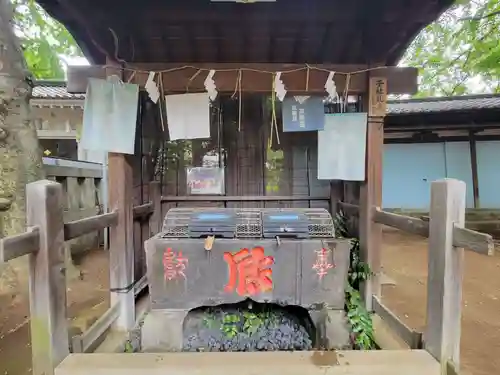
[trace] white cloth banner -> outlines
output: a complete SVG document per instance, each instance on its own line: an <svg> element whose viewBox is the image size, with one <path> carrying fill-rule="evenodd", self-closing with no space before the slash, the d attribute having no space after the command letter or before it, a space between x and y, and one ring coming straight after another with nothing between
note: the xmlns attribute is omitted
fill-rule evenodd
<svg viewBox="0 0 500 375"><path fill-rule="evenodd" d="M112 81L90 78L88 84L86 95L83 118L82 132L79 146L84 149L90 150L128 154L134 154L139 91L138 85Z"/></svg>
<svg viewBox="0 0 500 375"><path fill-rule="evenodd" d="M326 180L365 181L365 175L366 136L367 130L367 113L341 113L339 114L326 114L324 130L318 132L318 180Z"/></svg>
<svg viewBox="0 0 500 375"><path fill-rule="evenodd" d="M208 93L192 93L188 94L168 95L165 97L168 128L171 141L176 140L196 139L205 138L210 138L210 99Z"/></svg>

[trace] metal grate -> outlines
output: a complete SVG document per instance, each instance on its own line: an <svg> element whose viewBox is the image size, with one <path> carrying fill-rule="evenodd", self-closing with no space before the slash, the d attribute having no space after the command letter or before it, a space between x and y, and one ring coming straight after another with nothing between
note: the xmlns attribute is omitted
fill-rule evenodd
<svg viewBox="0 0 500 375"><path fill-rule="evenodd" d="M304 212L309 220L309 233L311 237L335 237L334 225L332 217L329 212L325 209L305 209Z"/></svg>
<svg viewBox="0 0 500 375"><path fill-rule="evenodd" d="M191 214L195 210L192 208L173 208L168 211L165 217L162 228L161 237L168 238L166 237L185 238L189 237L188 227Z"/></svg>
<svg viewBox="0 0 500 375"><path fill-rule="evenodd" d="M169 210L164 219L162 230L160 236L164 238L189 238L189 233L188 228L190 217L193 212L197 212L209 210L213 210L213 208L174 208ZM237 222L236 225L236 238L262 238L262 212L270 210L277 212L275 208L268 209L264 208L236 208L234 209L227 209L236 213ZM278 210L282 212L296 212L299 210L305 214L309 220L308 228L310 237L315 238L334 238L334 226L332 217L326 209L308 209L284 208Z"/></svg>
<svg viewBox="0 0 500 375"><path fill-rule="evenodd" d="M237 212L236 235L237 238L258 238L262 237L262 226L261 209L241 208L243 209L236 209Z"/></svg>

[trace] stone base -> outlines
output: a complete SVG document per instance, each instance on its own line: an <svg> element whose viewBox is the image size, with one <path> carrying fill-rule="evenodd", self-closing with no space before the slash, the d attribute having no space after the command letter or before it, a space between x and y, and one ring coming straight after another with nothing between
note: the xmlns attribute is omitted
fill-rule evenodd
<svg viewBox="0 0 500 375"><path fill-rule="evenodd" d="M174 310L169 309L165 310L152 310L145 317L141 332L141 348L143 352L174 352L181 351L183 346L183 324L184 320L187 315L189 310Z"/></svg>
<svg viewBox="0 0 500 375"><path fill-rule="evenodd" d="M348 327L344 310L339 310L326 309L319 311L308 311L316 328L316 348L324 350L334 350L351 349L350 333Z"/></svg>

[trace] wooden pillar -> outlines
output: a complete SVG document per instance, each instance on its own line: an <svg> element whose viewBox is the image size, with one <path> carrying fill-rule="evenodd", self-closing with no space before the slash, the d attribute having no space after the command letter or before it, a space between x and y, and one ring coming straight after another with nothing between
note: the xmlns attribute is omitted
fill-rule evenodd
<svg viewBox="0 0 500 375"><path fill-rule="evenodd" d="M153 208L154 210L149 220L150 236L154 236L160 232L162 227L163 217L161 207L161 186L159 182L154 181L150 183L150 200L153 204Z"/></svg>
<svg viewBox="0 0 500 375"><path fill-rule="evenodd" d="M475 135L473 131L469 131L470 158L471 157L472 186L473 190L474 208L480 208L479 190L478 173L477 152Z"/></svg>
<svg viewBox="0 0 500 375"><path fill-rule="evenodd" d="M28 184L26 188L27 200L27 224L31 227L38 227L40 238L38 251L29 255L29 282L30 318L33 375L52 375L56 366L69 354L68 325L66 318L66 291L64 243L63 200L63 192L61 184L46 180L42 180Z"/></svg>
<svg viewBox="0 0 500 375"><path fill-rule="evenodd" d="M430 223L429 231L428 260L427 309L424 347L442 364L443 374L450 374L445 370L450 365L457 371L459 364L461 325L462 293L462 283L464 268L464 249L453 247L453 226L464 227L465 219L466 186L463 181L451 179L444 179L432 183L431 188Z"/></svg>
<svg viewBox="0 0 500 375"><path fill-rule="evenodd" d="M344 186L343 181L339 180L334 180L336 181L331 181L330 186L330 211L332 216L335 217L340 210L339 202L344 202Z"/></svg>
<svg viewBox="0 0 500 375"><path fill-rule="evenodd" d="M359 227L360 249L362 260L368 264L374 274L364 285L363 290L367 309L372 311L372 296L381 296L380 272L381 268L381 254L382 234L381 225L373 222L372 218L373 208L382 206L382 168L384 137L384 131L383 122L386 110L387 80L370 75L369 82L369 92L364 102L368 107L367 143L366 148L366 172L365 181L361 184L360 193L360 216Z"/></svg>
<svg viewBox="0 0 500 375"><path fill-rule="evenodd" d="M118 210L118 224L110 229L109 241L110 248L109 252L110 276L111 304L120 303L120 314L115 324L117 329L124 330L132 329L135 324L135 301L133 284L134 280L134 252L133 229L133 204L132 167L128 155L109 153L108 163L109 173L109 200L110 210Z"/></svg>
<svg viewBox="0 0 500 375"><path fill-rule="evenodd" d="M134 268L133 213L133 172L131 156L123 154L108 153L108 182L109 210L118 210L118 222L116 226L109 229L109 252L110 274L111 305L120 304L119 315L115 323L115 328L121 330L131 330L135 324ZM107 68L107 76L114 75L123 76L120 69ZM116 65L111 61L107 61L109 66Z"/></svg>

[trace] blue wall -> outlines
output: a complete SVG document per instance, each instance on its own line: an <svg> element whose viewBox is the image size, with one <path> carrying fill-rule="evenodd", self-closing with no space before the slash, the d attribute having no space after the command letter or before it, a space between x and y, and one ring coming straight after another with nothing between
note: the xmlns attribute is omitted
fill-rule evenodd
<svg viewBox="0 0 500 375"><path fill-rule="evenodd" d="M469 142L447 142L445 143L392 144L385 144L383 160L383 198L382 207L387 208L396 208L428 210L430 202L430 185L432 181L444 178L455 178L465 181L467 185L467 207L473 207L472 175Z"/></svg>
<svg viewBox="0 0 500 375"><path fill-rule="evenodd" d="M479 200L480 208L500 208L500 141L481 141L476 143L476 147L478 170Z"/></svg>

